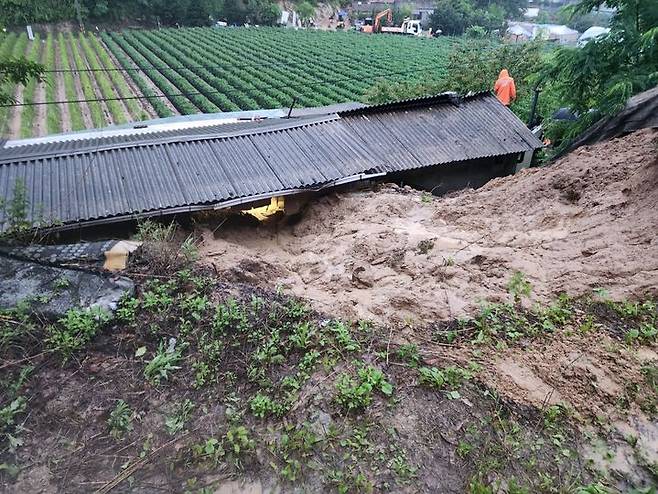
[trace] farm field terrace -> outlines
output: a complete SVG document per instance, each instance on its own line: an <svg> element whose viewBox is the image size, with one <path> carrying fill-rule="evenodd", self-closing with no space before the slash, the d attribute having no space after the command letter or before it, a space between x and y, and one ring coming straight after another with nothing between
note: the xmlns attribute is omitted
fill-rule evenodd
<svg viewBox="0 0 658 494"><path fill-rule="evenodd" d="M99 38L92 34L80 34L47 32L35 34L35 39L31 42L25 34L10 33L0 38L0 58L17 58L22 57L43 64L45 70L43 82L31 81L24 87L8 88L16 102L28 104L23 106L0 107L0 136L11 138L27 138L62 132L68 132L119 124L156 117L156 113L148 102L136 99L144 94L125 76L125 72L118 69L116 63ZM40 104L51 101L69 102L58 104Z"/></svg>
<svg viewBox="0 0 658 494"><path fill-rule="evenodd" d="M167 116L287 107L295 100L298 107L319 106L364 99L365 92L378 80L417 79L442 75L447 55L460 40L456 38L422 39L390 35L372 36L346 32L296 31L273 28L188 28L182 29L145 30L95 34L43 33L30 42L25 35L12 33L0 39L0 56L14 57L23 56L44 64L47 72L44 83L30 83L24 88L15 88L15 101L26 103L64 101L68 103L0 108L1 135L10 138L33 137Z"/></svg>

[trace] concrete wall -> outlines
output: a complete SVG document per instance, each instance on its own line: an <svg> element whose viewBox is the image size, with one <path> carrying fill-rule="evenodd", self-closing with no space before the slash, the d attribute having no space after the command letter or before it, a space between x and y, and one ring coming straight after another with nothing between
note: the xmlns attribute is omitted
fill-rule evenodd
<svg viewBox="0 0 658 494"><path fill-rule="evenodd" d="M458 189L480 187L493 178L512 174L516 171L517 165L523 157L518 154L514 154L492 158L487 158L458 163L428 167L416 170L401 172L389 177L390 181L394 181L398 183L429 191L436 195L441 195Z"/></svg>

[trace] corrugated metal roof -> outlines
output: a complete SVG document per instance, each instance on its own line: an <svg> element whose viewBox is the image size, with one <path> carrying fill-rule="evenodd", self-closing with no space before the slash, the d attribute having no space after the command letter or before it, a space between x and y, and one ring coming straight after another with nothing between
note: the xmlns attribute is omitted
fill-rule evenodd
<svg viewBox="0 0 658 494"><path fill-rule="evenodd" d="M360 138L380 151L385 160L384 171L395 171L473 159L521 152L540 147L541 143L509 109L499 103L495 97L487 93L474 95L460 102L449 95L425 99L417 99L342 113L343 120Z"/></svg>
<svg viewBox="0 0 658 494"><path fill-rule="evenodd" d="M190 141L196 139L218 138L226 136L284 129L337 118L335 114L322 114L285 119L279 118L232 122L206 126L154 132L115 135L111 134L104 136L101 130L92 138L46 142L4 148L0 148L0 164L25 159L33 159L68 154L76 154L90 152L96 152L114 148L125 148L160 143Z"/></svg>
<svg viewBox="0 0 658 494"><path fill-rule="evenodd" d="M118 142L122 138L127 142L138 142L145 138L205 135L211 135L222 132L228 132L233 128L247 128L252 125L257 127L263 126L272 121L287 117L290 112L289 107L280 109L256 110L204 114L182 115L151 120L111 126L99 129L91 129L59 134L52 134L41 137L11 140L0 138L0 152L3 147L9 148L51 144L55 146L67 141L75 141L79 142L100 139L115 138ZM318 107L302 108L293 108L290 117L314 117L333 114L366 107L367 105L357 102L347 102Z"/></svg>
<svg viewBox="0 0 658 494"><path fill-rule="evenodd" d="M539 148L541 144L510 111L489 94L481 94L458 100L445 96L419 99L326 115L264 121L226 127L209 134L204 130L193 135L148 135L42 144L6 149L0 157L0 196L10 198L18 179L24 181L32 210L30 218L71 225L109 218L198 209L256 197L260 198L307 188L316 188L364 174L392 172L483 157L513 154ZM0 224L5 219L0 210Z"/></svg>

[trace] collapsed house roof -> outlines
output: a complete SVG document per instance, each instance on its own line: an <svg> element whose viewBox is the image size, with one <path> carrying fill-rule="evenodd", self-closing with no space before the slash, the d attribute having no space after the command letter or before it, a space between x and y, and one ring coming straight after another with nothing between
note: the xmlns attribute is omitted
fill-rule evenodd
<svg viewBox="0 0 658 494"><path fill-rule="evenodd" d="M643 128L658 128L658 86L640 93L628 99L623 109L616 114L603 117L577 137L570 145L554 157L558 158L583 145L590 145L630 133Z"/></svg>
<svg viewBox="0 0 658 494"><path fill-rule="evenodd" d="M103 222L206 209L220 208L280 195L327 187L378 175L481 158L518 154L539 148L542 144L513 113L488 92L460 98L447 94L320 115L315 114L293 118L228 124L198 131L149 133L43 143L0 149L0 196L10 199L17 183L24 183L31 210L30 220L58 224L60 229ZM5 223L4 212L0 210L0 224Z"/></svg>

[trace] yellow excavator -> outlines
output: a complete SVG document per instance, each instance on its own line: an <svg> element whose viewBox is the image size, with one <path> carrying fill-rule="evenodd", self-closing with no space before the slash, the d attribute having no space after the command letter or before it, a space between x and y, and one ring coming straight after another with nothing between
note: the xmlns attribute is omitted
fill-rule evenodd
<svg viewBox="0 0 658 494"><path fill-rule="evenodd" d="M392 24L393 11L389 8L382 11L376 15L372 23L362 26L361 31L365 33L376 33L397 34L419 36L423 36L423 31L421 25L421 21L407 18L403 21L401 26L397 27L392 26L386 27L382 27L382 19L386 18L388 25ZM431 35L431 29L429 34Z"/></svg>
<svg viewBox="0 0 658 494"><path fill-rule="evenodd" d="M362 26L362 32L367 33L377 33L381 32L381 27L382 20L385 16L389 25L392 23L392 17L393 13L390 8L382 11L376 15L371 25L366 25Z"/></svg>

